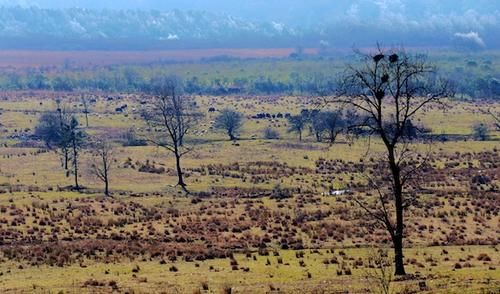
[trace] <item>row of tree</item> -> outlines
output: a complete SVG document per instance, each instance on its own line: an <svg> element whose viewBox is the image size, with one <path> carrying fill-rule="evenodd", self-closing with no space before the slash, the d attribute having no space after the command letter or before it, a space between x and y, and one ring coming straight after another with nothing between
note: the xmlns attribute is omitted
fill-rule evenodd
<svg viewBox="0 0 500 294"><path fill-rule="evenodd" d="M71 69L56 72L31 70L26 72L8 72L0 73L0 89L7 90L40 90L71 91L78 90L116 92L140 92L149 91L155 76L166 71L161 67L150 66L152 67L122 66L124 67L111 67L90 71ZM292 72L288 74L274 73L267 75L235 75L230 71L231 75L219 77L208 78L201 76L185 76L184 92L191 94L221 95L240 94L258 94L262 95L281 94L309 94L314 95L334 92L338 85L337 77L339 73L335 68L330 71L313 73L301 72ZM497 76L487 71L468 69L459 68L449 72L448 77L453 83L456 92L466 97L481 98L500 98L500 82ZM221 66L221 72L225 68Z"/></svg>
<svg viewBox="0 0 500 294"><path fill-rule="evenodd" d="M149 134L139 139L133 130L127 132L125 145L143 145L152 144L165 149L172 153L175 157L178 185L188 193L184 179L181 161L183 155L193 150L193 146L186 144L185 137L191 129L195 127L202 115L197 109L195 102L182 95L181 83L178 77L168 77L156 81L152 97L141 111L141 116L149 127ZM105 188L105 195L109 196L109 175L113 162L112 143L102 138L92 138L80 124L75 114L69 113L61 102L56 100L57 108L54 112L47 112L42 114L36 127L34 136L44 141L46 147L57 152L60 157L62 166L67 176L72 174L74 178L74 189L80 190L79 177L80 164L79 160L82 149L90 150L93 158L91 169L96 177L103 181ZM302 141L302 134L307 128L319 143L326 139L332 145L339 134L362 134L363 120L353 109L341 110L328 110L324 111L303 109L298 115L288 117L289 131L297 134ZM214 128L225 132L230 140L238 140L239 133L244 123L244 115L236 110L224 109L215 117ZM85 115L86 127L89 126L88 114L90 113L88 99L82 96L82 111ZM264 139L277 139L280 135L268 127L264 132ZM404 133L412 134L417 133L410 120Z"/></svg>
<svg viewBox="0 0 500 294"><path fill-rule="evenodd" d="M0 90L32 90L79 91L132 92L140 92L149 91L153 81L147 77L153 73L143 73L130 69L122 71L117 70L106 74L97 74L92 72L85 74L75 74L71 72L57 75L49 75L42 73L35 73L21 74L16 72L0 74ZM184 92L191 94L219 95L240 94L261 94L265 95L276 94L315 94L333 86L334 78L317 75L308 75L293 73L285 80L280 80L267 76L258 76L254 78L216 78L208 80L203 80L196 75L185 79Z"/></svg>
<svg viewBox="0 0 500 294"><path fill-rule="evenodd" d="M330 111L324 111L304 109L299 115L291 116L287 118L289 126L288 132L297 134L300 141L302 141L303 133L309 127L309 132L315 136L317 142L321 142L326 139L333 145L338 135L348 130L358 118L353 111L345 111L340 110ZM225 131L230 140L238 140L237 136L243 124L243 114L237 111L229 109L223 109L215 119L214 127ZM268 136L264 135L265 138L273 139L277 136Z"/></svg>
<svg viewBox="0 0 500 294"><path fill-rule="evenodd" d="M49 112L42 114L35 129L35 136L43 140L48 148L57 152L61 159L61 163L67 176L73 173L74 179L74 189L79 190L81 187L79 183L80 157L81 150L86 146L91 147L92 153L94 159L91 166L94 173L105 184L105 195L109 197L109 174L113 162L112 145L105 140L97 139L93 140L81 126L76 116L69 114L58 100L58 107L56 112Z"/></svg>
<svg viewBox="0 0 500 294"><path fill-rule="evenodd" d="M421 56L411 56L403 50L384 50L379 48L374 54L359 54L363 61L362 65L348 67L336 86L336 94L329 103L341 104L344 111L303 111L300 115L289 117L290 131L298 133L300 140L303 132L308 126L319 140L327 139L333 143L338 134L346 130L357 130L371 136L379 138L385 148L382 161L373 176L379 178L369 178L368 183L376 192L375 203L369 203L364 199L353 198L375 222L387 231L392 241L394 249L395 275L406 275L403 250L405 234L405 212L416 200L416 193L412 193L411 187L419 185L414 180L421 166L425 166L425 156L420 163L416 161L419 150L409 142L414 136L415 127L412 122L418 114L429 105L444 97L453 95L447 80L436 79L434 66L430 64ZM196 104L189 97L181 95L179 79L167 77L154 80L151 86L152 97L144 106L142 116L151 129L145 141L163 148L174 154L177 168L178 185L187 192L181 165L181 158L194 148L184 140L186 135L197 123L201 116L196 108ZM86 136L79 126L75 117L66 117L64 110L60 106L56 114L47 114L47 118L42 118L37 131L48 138L46 142L57 147L67 169L70 160L75 176L75 184L77 188L78 158L81 143ZM242 125L242 115L232 110L223 110L216 120L216 127L226 131L230 139L236 139L238 131ZM97 153L101 161L98 168L105 172L107 156ZM102 171L103 179L106 173Z"/></svg>
<svg viewBox="0 0 500 294"><path fill-rule="evenodd" d="M186 185L184 181L181 158L194 149L184 141L186 135L197 123L201 116L196 107L196 103L185 96L181 95L181 81L176 77L165 77L156 79L149 93L151 97L140 112L142 117L149 127L149 133L146 138L139 140L145 143L149 143L165 149L173 154L175 158L178 181L177 185L187 192ZM105 194L109 196L109 173L114 162L111 143L101 139L92 139L80 125L75 115L68 112L59 100L57 102L57 111L44 113L40 118L39 122L35 129L35 136L43 140L48 148L55 151L59 154L67 177L71 172L74 177L74 189L81 189L78 180L80 151L85 147L91 148L94 159L91 167L95 175L105 183ZM89 109L85 99L83 98L84 110L87 127ZM137 142L135 135L130 134L133 138L129 139Z"/></svg>
<svg viewBox="0 0 500 294"><path fill-rule="evenodd" d="M291 116L288 119L290 127L288 131L298 134L299 139L301 142L303 133L309 126L309 131L316 138L317 142L321 142L326 139L332 144L334 143L338 135L349 130L359 118L352 110L341 111L343 110L327 111L311 110L303 109L299 115Z"/></svg>

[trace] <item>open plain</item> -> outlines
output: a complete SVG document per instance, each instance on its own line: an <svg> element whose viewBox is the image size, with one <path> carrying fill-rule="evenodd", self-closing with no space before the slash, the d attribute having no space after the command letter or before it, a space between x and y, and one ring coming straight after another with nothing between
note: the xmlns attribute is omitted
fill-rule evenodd
<svg viewBox="0 0 500 294"><path fill-rule="evenodd" d="M77 192L72 189L73 176L64 170L58 154L31 137L41 114L55 109L57 98L83 122L85 118L81 110L81 93L39 92L3 92L0 101L2 139L0 151L0 290L5 293L112 293L245 293L249 292L274 293L364 293L377 287L370 274L376 270L371 256L381 248L390 249L390 237L369 218L353 199L362 199L375 204L377 194L366 184L384 150L377 139L339 137L334 144L318 142L306 132L302 141L287 131L286 113L296 114L305 109L336 107L310 97L290 96L194 96L199 109L205 115L186 140L196 148L183 159L186 181L191 193L187 196L175 186L176 178L172 156L162 148L150 146L125 146L131 127L139 139L148 129L139 114L145 96L137 94L95 94L86 132L93 136L104 136L114 143L114 159L110 182L113 197L104 197L101 182L91 173L91 151L82 151L79 180L83 188ZM432 144L422 144L417 140L411 144L430 156L424 172L415 184L416 201L407 212L405 263L412 277L391 282L398 293L460 293L464 292L496 293L500 290L499 217L500 132L494 130L485 142L471 138L471 127L477 120L494 125L487 111L500 112L499 103L492 101L473 102L448 100L445 107L427 107L417 120L431 130ZM234 108L244 112L244 124L237 141L229 141L226 135L213 127L216 114L208 109ZM264 139L263 130L270 127L280 134L276 139ZM256 118L258 113L267 113L270 117Z"/></svg>

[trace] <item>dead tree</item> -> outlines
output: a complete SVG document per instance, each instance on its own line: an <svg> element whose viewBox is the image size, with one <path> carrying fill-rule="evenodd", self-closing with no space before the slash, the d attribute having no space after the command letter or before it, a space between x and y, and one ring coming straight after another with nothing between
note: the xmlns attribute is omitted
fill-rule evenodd
<svg viewBox="0 0 500 294"><path fill-rule="evenodd" d="M379 47L375 54L364 54L357 52L362 58L361 65L348 67L340 80L338 91L335 101L352 106L358 111L360 115L367 118L363 124L368 133L377 137L382 141L386 151L384 156L387 168L390 174L390 187L384 190L380 189L379 192L384 194L376 211L366 206L362 206L375 220L380 222L387 230L392 240L395 253L395 275L405 275L403 248L404 230L404 216L405 210L412 201L411 196L405 190L408 181L414 173L416 168L412 163L408 150L408 145L404 135L409 121L427 105L435 102L449 93L447 83L439 81L435 77L435 68L425 60L423 55L411 56L402 49L386 51ZM393 207L388 207L385 202L386 198L393 199Z"/></svg>
<svg viewBox="0 0 500 294"><path fill-rule="evenodd" d="M109 187L110 173L114 159L112 145L104 140L99 140L93 144L93 152L94 160L91 167L93 172L97 178L103 182L105 186L104 192L105 196L110 196Z"/></svg>
<svg viewBox="0 0 500 294"><path fill-rule="evenodd" d="M69 168L69 162L70 142L68 139L68 126L70 122L70 118L60 100L58 98L56 101L57 107L57 111L59 119L59 134L60 138L59 145L63 159L64 169L67 171Z"/></svg>
<svg viewBox="0 0 500 294"><path fill-rule="evenodd" d="M181 159L188 152L192 151L192 147L186 145L184 141L185 137L191 129L196 123L199 115L195 110L195 104L189 97L181 95L182 87L178 77L166 77L154 81L152 88L152 96L142 111L142 117L151 128L151 132L147 140L157 146L164 148L172 153L175 157L178 180L177 184L187 193L187 186L184 180Z"/></svg>
<svg viewBox="0 0 500 294"><path fill-rule="evenodd" d="M81 101L83 108L83 112L85 116L86 124L87 129L89 126L89 121L88 116L91 110L90 109L90 101L89 101L87 96L83 95L81 97Z"/></svg>
<svg viewBox="0 0 500 294"><path fill-rule="evenodd" d="M69 125L65 126L67 129L66 133L67 135L67 139L70 143L71 153L71 160L73 168L74 182L75 183L74 187L76 190L80 190L80 187L78 179L79 169L79 159L80 151L83 146L85 142L86 134L79 126L78 120L73 116L70 121Z"/></svg>

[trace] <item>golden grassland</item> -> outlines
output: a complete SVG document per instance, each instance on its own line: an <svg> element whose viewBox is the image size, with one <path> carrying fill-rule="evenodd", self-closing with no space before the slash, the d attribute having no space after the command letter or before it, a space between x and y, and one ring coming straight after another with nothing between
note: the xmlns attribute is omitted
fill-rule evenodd
<svg viewBox="0 0 500 294"><path fill-rule="evenodd" d="M278 251L279 256L260 256L255 253L249 257L239 253L235 257L240 268L249 268L248 272L231 269L229 259L222 259L199 262L176 262L177 272L169 271L171 264L163 264L147 261L122 261L108 264L88 262L83 265L73 265L62 268L45 266L20 268L20 264L11 262L3 263L1 269L3 274L0 286L4 291L20 292L55 293L61 291L65 293L86 292L95 293L112 291L108 281L115 281L122 292L147 293L193 293L202 288L202 283L207 283L209 288L208 293L221 293L225 287L231 287L234 293L268 293L273 289L279 289L285 293L332 293L346 291L353 293L364 293L374 290L374 285L368 278L373 269L351 267L352 275L338 275L337 270L342 268L342 263L349 265L360 259L367 263L367 257L372 249L338 249L336 250L321 250L313 252L305 249L303 258L297 259L295 251L285 250ZM414 264L408 266L409 272L428 277L427 286L433 291L421 291L417 281L407 281L395 282L394 289L422 293L481 293L481 291L498 291L500 275L499 270L491 270L477 258L481 253L496 257L497 261L493 264L498 267L498 249L482 246L467 246L463 247L429 247L408 249L407 254ZM107 282L106 285L95 289L82 287L84 282L93 279ZM462 258L469 260L469 268L457 269L453 266ZM341 264L325 264L324 261L336 256ZM431 260L435 260L439 265L430 268ZM304 262L306 266L300 266L300 261ZM449 253L443 255L443 250ZM132 271L138 267L138 272Z"/></svg>
<svg viewBox="0 0 500 294"><path fill-rule="evenodd" d="M259 255L255 249L250 254L234 253L238 269L233 269L228 258L199 261L180 260L163 264L155 258L130 259L124 258L110 262L102 262L88 259L79 264L70 264L62 266L31 265L25 261L2 258L0 265L0 293L106 293L110 292L131 293L220 293L229 287L236 293L304 293L308 292L325 293L364 293L377 289L367 277L367 272L376 271L366 266L371 249L365 247L360 238L351 237L341 242L325 242L325 248L301 250L305 256L297 257L297 250L272 249L269 256ZM237 164L242 165L260 162L285 164L290 167L314 170L319 159L357 163L382 156L384 147L375 139L359 138L352 141L341 138L337 144L318 143L305 131L305 141L299 142L295 134L288 133L286 119L253 120L251 116L260 112L297 114L302 108L324 107L311 98L299 97L206 97L197 97L198 106L206 115L187 140L197 147L183 159L189 189L194 192L206 192L218 187L260 188L267 191L276 187L309 189L321 201L305 204L302 210L312 212L319 209L355 209L354 203L320 195L331 187L342 190L350 180L361 183L367 179L361 174L342 172L326 184L325 178L312 173L291 173L278 177L266 176L256 183L249 175L242 178L213 174L198 174L197 169L211 165L224 169ZM40 97L35 94L26 94L15 100L0 101L1 142L0 155L0 206L20 208L26 212L41 203L53 203L54 214L63 212L68 203L80 204L87 198L99 213L96 217L105 220L115 217L108 211L99 209L102 185L91 173L92 156L87 152L82 153L80 182L87 189L82 193L68 191L63 188L72 185L73 178L65 174L57 153L20 145L22 138L32 132L42 111L54 109L53 97ZM444 223L437 217L430 218L416 214L409 219L413 226L423 224L443 229L413 238L406 254L408 272L415 274L416 279L394 282L394 288L403 293L498 293L500 289L500 260L498 251L499 215L488 215L484 207L480 211L485 220L478 224L472 215L463 218L467 236L473 237L478 227L484 236L491 236L497 243L492 245L430 246L426 240L438 240L447 235L458 222L458 216L453 214L455 202L447 198L434 214L451 213L451 223ZM117 144L114 151L115 163L111 177L111 189L117 202L138 203L148 208L174 208L184 213L196 214L202 205L210 203L229 218L245 213L243 203L237 203L232 209L217 205L235 200L221 196L194 204L175 187L176 179L173 170L173 157L158 147L124 147ZM472 125L477 122L485 122L492 129L490 141L477 142L470 138L432 143L435 167L442 170L457 152L461 154L498 153L500 132L494 130L492 117L485 110L500 112L500 104L448 101L446 110L440 107L428 108L417 118L419 123L431 129L433 134L470 135ZM123 95L123 99L110 101L100 98L90 114L88 133L116 139L133 126L142 134L145 126L134 109L140 108L135 95ZM246 119L237 144L228 141L224 134L210 128L217 113L208 113L208 107L237 109L245 113ZM252 201L273 212L297 213L297 195L282 203L266 196ZM124 162L131 162L137 167L146 163L166 168L165 174L140 173L137 168L125 167ZM79 95L68 95L62 99L68 109L79 111ZM279 131L280 140L262 140L262 131L269 126ZM475 207L467 196L461 195L455 199L471 209ZM147 224L140 221L123 227L123 231L132 231ZM17 228L24 233L35 224L33 218L27 218L27 223ZM115 113L115 108L125 104L130 105L126 113ZM421 195L422 202L432 203L434 195ZM428 145L417 142L413 146L424 153ZM261 228L255 226L250 233L262 236ZM158 228L163 227L163 221L146 223ZM304 243L314 244L309 235L303 234ZM474 159L469 164L479 169L481 163ZM481 253L489 256L490 261L478 260ZM1 215L9 223L16 215ZM0 224L0 231L11 228L8 224ZM427 290L420 288L418 281L425 281ZM325 264L335 256L339 263ZM464 183L454 183L456 189L461 188ZM329 222L342 222L331 216ZM79 113L80 123L85 121L83 115ZM104 285L92 285L92 279ZM344 273L348 267L352 275ZM179 271L170 271L173 265ZM203 291L205 282L209 288ZM458 168L470 166L465 163Z"/></svg>

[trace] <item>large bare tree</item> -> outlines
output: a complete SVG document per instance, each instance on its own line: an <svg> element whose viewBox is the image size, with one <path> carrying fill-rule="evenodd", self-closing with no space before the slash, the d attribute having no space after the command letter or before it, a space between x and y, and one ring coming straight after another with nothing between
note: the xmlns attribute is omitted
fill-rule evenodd
<svg viewBox="0 0 500 294"><path fill-rule="evenodd" d="M385 153L384 158L389 174L390 187L376 187L380 195L380 202L377 208L370 207L359 202L369 215L382 224L390 235L394 247L395 257L395 275L405 275L403 248L404 232L404 218L405 210L413 200L411 195L405 189L409 180L418 168L411 159L406 133L406 129L412 118L428 105L435 102L449 93L447 83L439 81L435 74L435 67L427 62L424 56L420 55L413 56L401 49L387 50L378 47L375 53L369 54L357 53L363 60L356 66L350 66L342 76L335 101L350 105L356 109L361 117L365 118L362 125L373 135L379 138L385 147ZM392 205L388 206L387 199L392 199Z"/></svg>
<svg viewBox="0 0 500 294"><path fill-rule="evenodd" d="M158 78L152 82L152 95L142 112L142 117L150 127L152 132L148 137L148 141L171 152L175 157L178 180L177 184L187 193L187 186L184 180L181 159L188 152L192 151L192 147L188 146L184 140L189 131L195 126L199 114L196 110L196 104L187 96L182 95L182 83L178 77L173 76Z"/></svg>
<svg viewBox="0 0 500 294"><path fill-rule="evenodd" d="M105 187L105 196L110 196L109 188L110 174L114 160L113 149L112 145L108 142L102 139L94 143L92 152L94 159L91 167L94 174L99 179L104 183Z"/></svg>

